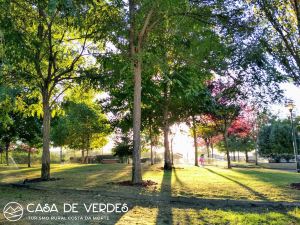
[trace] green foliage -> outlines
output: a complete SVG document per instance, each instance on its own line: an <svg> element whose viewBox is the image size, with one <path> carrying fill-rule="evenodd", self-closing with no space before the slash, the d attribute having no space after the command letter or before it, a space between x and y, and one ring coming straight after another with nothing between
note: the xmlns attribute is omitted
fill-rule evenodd
<svg viewBox="0 0 300 225"><path fill-rule="evenodd" d="M139 30L141 24L149 10L155 9L150 21L154 23L151 31L147 35L142 52L138 54L142 59L143 64L142 75L142 130L149 130L149 125L156 129L161 129L163 126L163 110L167 100L169 103L169 120L170 124L184 120L191 115L191 110L195 113L207 108L207 101L209 94L205 82L212 77L211 71L221 64L224 59L225 51L224 46L213 28L212 24L208 22L213 7L208 4L203 4L203 6L197 6L185 1L143 1L135 4L141 3L141 9L137 11L136 20L136 29ZM102 64L101 71L97 79L101 88L109 93L109 97L102 102L106 110L112 112L115 116L114 126L121 128L126 132L130 129L132 123L133 99L133 85L132 72L128 55L128 47L126 42L118 37L114 37L113 43L117 50L108 54L99 56L98 59ZM188 11L193 12L199 9L207 22L199 23L193 17L185 16ZM168 99L165 99L164 94L166 88ZM124 31L128 28L127 24L123 24ZM115 35L121 35L116 30ZM94 71L90 71L92 76ZM125 36L126 40L130 37Z"/></svg>
<svg viewBox="0 0 300 225"><path fill-rule="evenodd" d="M11 154L11 156L16 163L19 164L27 164L28 162L28 153L22 149L20 148L16 148L18 149L13 150ZM37 151L35 152L31 152L31 163L34 164L39 164L41 160L41 151Z"/></svg>
<svg viewBox="0 0 300 225"><path fill-rule="evenodd" d="M259 133L258 138L258 151L261 156L266 157L274 158L278 161L282 156L289 157L284 155L294 155L293 150L291 126L290 127L289 121L282 120L274 120L276 121L271 121L271 123L262 127Z"/></svg>
<svg viewBox="0 0 300 225"><path fill-rule="evenodd" d="M201 122L197 124L196 128L196 132L199 137L205 139L210 139L218 134L218 131L215 126L213 122L202 123L201 125ZM192 131L189 132L192 133Z"/></svg>
<svg viewBox="0 0 300 225"><path fill-rule="evenodd" d="M42 122L39 118L30 116L31 117L25 117L23 116L20 121L16 122L18 136L18 140L19 140L31 147L37 148L41 148L42 146Z"/></svg>
<svg viewBox="0 0 300 225"><path fill-rule="evenodd" d="M129 137L125 135L126 136L123 136L118 140L115 141L115 146L112 150L115 156L119 156L121 158L126 157L124 158L131 157L132 157L133 149L133 144Z"/></svg>
<svg viewBox="0 0 300 225"><path fill-rule="evenodd" d="M53 120L53 125L52 134L51 136L55 146L67 146L73 149L87 150L91 149L100 148L107 144L107 137L110 133L110 126L106 116L101 112L101 108L98 104L93 101L95 96L91 90L87 90L77 87L69 92L69 95L67 95L63 103L64 115L59 116Z"/></svg>
<svg viewBox="0 0 300 225"><path fill-rule="evenodd" d="M240 137L235 135L230 135L228 139L228 147L231 152L235 151L235 152L239 151L242 152L246 152L251 151L254 149L255 145L255 143L253 139L249 136L244 137Z"/></svg>
<svg viewBox="0 0 300 225"><path fill-rule="evenodd" d="M253 15L255 16L257 33L259 33L263 35L261 39L261 52L268 57L268 61L274 65L277 64L277 70L280 64L280 70L284 70L284 73L281 73L281 77L276 78L279 81L284 79L287 80L291 80L296 84L300 84L300 78L299 74L300 68L300 48L299 39L300 25L299 27L300 19L299 15L300 11L299 6L299 1L279 0L269 0L267 1L253 0L248 2L252 3Z"/></svg>

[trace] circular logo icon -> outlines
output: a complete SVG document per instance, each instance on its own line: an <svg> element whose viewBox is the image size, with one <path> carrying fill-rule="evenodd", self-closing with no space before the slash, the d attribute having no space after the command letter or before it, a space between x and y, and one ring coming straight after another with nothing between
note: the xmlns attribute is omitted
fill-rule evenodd
<svg viewBox="0 0 300 225"><path fill-rule="evenodd" d="M6 204L3 210L4 217L8 220L11 221L17 221L22 218L23 214L23 208L19 203L15 202L8 202L10 203Z"/></svg>

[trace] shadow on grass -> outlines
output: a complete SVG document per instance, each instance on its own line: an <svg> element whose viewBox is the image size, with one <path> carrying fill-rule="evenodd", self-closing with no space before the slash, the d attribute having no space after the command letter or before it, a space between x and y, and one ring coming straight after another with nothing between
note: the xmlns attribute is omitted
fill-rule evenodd
<svg viewBox="0 0 300 225"><path fill-rule="evenodd" d="M235 169L235 171L237 171L242 174L252 176L262 181L271 183L273 184L285 182L299 181L299 174L295 173L296 172L280 171L278 170L276 171L268 169L264 169L264 168L252 170L242 169Z"/></svg>
<svg viewBox="0 0 300 225"><path fill-rule="evenodd" d="M212 173L222 177L233 182L237 184L248 191L252 194L254 195L261 200L267 201L268 199L267 197L251 188L248 186L238 181L233 179L228 176L223 175L217 172L207 168L204 168L207 170Z"/></svg>
<svg viewBox="0 0 300 225"><path fill-rule="evenodd" d="M281 192L286 194L287 195L291 195L293 199L299 201L300 199L300 191L290 188L290 184L299 182L300 178L299 174L295 173L297 172L279 171L273 170L261 168L262 169L248 169L250 170L244 169L235 169L235 171L246 176L248 176L257 180L276 187L276 188L281 190Z"/></svg>
<svg viewBox="0 0 300 225"><path fill-rule="evenodd" d="M16 170L11 171L9 170L1 171L0 174L0 182L4 182L5 184L7 178L12 178L16 179L16 182L22 182L28 176L29 176L33 173L40 171L40 168L34 168L30 167L32 168L20 168ZM20 177L19 179L17 178ZM24 179L23 178L24 176Z"/></svg>
<svg viewBox="0 0 300 225"><path fill-rule="evenodd" d="M161 206L158 207L158 212L156 220L156 224L158 225L165 224L173 224L173 219L171 203L167 205ZM160 197L165 199L166 198L170 198L171 201L172 193L172 187L171 185L173 170L169 170L171 171L164 171L163 177L162 179L161 188Z"/></svg>
<svg viewBox="0 0 300 225"><path fill-rule="evenodd" d="M185 184L184 184L180 178L179 179L178 175L176 171L176 167L174 170L174 175L177 183L179 183L179 185L183 188L187 185Z"/></svg>
<svg viewBox="0 0 300 225"><path fill-rule="evenodd" d="M174 224L176 220L176 216L172 210L173 209L179 209L184 210L184 219L186 224L190 224L192 220L191 216L187 210L192 209L199 210L199 214L204 209L219 210L228 211L236 213L243 212L252 213L254 212L259 214L268 213L268 210L283 213L295 221L300 221L292 215L286 214L290 209L283 207L278 208L252 207L228 207L209 202L201 205L193 205L192 202L182 203L173 201L176 198L172 198L172 176L175 176L177 182L184 188L185 184L178 177L175 170L171 171L164 171L162 180L161 189L159 196L168 201L162 202L148 202L145 200L140 200L132 198L127 198L122 191L119 191L119 197L108 198L112 201L124 202L129 204L129 210L137 206L143 207L145 210L158 207L158 212L156 218L156 224ZM55 177L65 173L64 178L73 173L79 179L82 178L76 174L79 173L85 173L88 169L88 173L109 171L114 166L90 165L85 166L72 168L66 168L66 170L59 171L52 176ZM95 198L100 200L109 201L106 197L97 197L95 194L87 192L81 192L81 195L74 191L74 198L77 197L86 201L95 201ZM210 169L206 169L209 171L233 182L264 199L266 198L247 186L233 179ZM121 220L124 214L113 214L109 221L102 221L106 224L114 224ZM121 165L116 166L120 171L113 170L109 173L114 173L117 177L119 173L121 171L127 171L128 168ZM143 222L143 218L133 218L139 222ZM40 196L41 191L36 191L36 195ZM23 193L25 190L15 189ZM58 194L57 189L54 194ZM65 197L67 192L63 192ZM76 180L72 182L75 184Z"/></svg>

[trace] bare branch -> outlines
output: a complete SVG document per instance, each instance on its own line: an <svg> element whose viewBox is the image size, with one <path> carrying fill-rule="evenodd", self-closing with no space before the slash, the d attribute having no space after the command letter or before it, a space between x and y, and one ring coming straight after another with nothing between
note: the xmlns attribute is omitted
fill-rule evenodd
<svg viewBox="0 0 300 225"><path fill-rule="evenodd" d="M145 21L141 30L138 35L138 47L141 47L143 41L146 33L146 31L149 25L153 12L153 7L148 13L146 17Z"/></svg>
<svg viewBox="0 0 300 225"><path fill-rule="evenodd" d="M67 85L57 96L56 95L50 104L50 108L52 108L56 102L59 97L67 90L73 86L69 83L68 87Z"/></svg>

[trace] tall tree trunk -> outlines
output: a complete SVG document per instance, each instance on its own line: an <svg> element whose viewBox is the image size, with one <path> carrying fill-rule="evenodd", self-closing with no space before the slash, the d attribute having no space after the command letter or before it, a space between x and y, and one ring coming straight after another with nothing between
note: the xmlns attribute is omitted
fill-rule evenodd
<svg viewBox="0 0 300 225"><path fill-rule="evenodd" d="M233 152L233 161L237 162L236 161L236 155L234 150Z"/></svg>
<svg viewBox="0 0 300 225"><path fill-rule="evenodd" d="M255 145L255 165L258 165L258 139L256 136Z"/></svg>
<svg viewBox="0 0 300 225"><path fill-rule="evenodd" d="M214 158L214 149L212 141L211 142L211 157Z"/></svg>
<svg viewBox="0 0 300 225"><path fill-rule="evenodd" d="M237 151L237 155L238 163L240 161L239 152L240 151Z"/></svg>
<svg viewBox="0 0 300 225"><path fill-rule="evenodd" d="M137 46L136 43L135 20L135 12L136 14L135 4L134 0L129 0L129 18L130 22L129 39L129 46L130 50L131 62L133 68L134 82L134 94L133 117L133 158L132 177L132 181L135 185L142 182L141 166L141 158L140 160L141 153L140 140L141 118L141 74L142 70L141 59L138 58L138 54L141 53L141 46Z"/></svg>
<svg viewBox="0 0 300 225"><path fill-rule="evenodd" d="M173 137L171 140L171 162L173 166L174 164L174 159L173 146Z"/></svg>
<svg viewBox="0 0 300 225"><path fill-rule="evenodd" d="M205 141L206 143L207 155L209 159L210 157L210 150L209 146L210 146L208 139Z"/></svg>
<svg viewBox="0 0 300 225"><path fill-rule="evenodd" d="M150 139L150 143L151 157L151 165L154 165L153 154L153 142L152 131L152 127L150 124L150 131L149 129Z"/></svg>
<svg viewBox="0 0 300 225"><path fill-rule="evenodd" d="M141 118L141 64L140 60L136 60L138 61L134 64L134 94L133 125L133 145L134 143L133 156L132 181L134 184L143 182L142 181L141 166L141 151L140 140Z"/></svg>
<svg viewBox="0 0 300 225"><path fill-rule="evenodd" d="M248 152L249 151L245 150L245 155L247 164L249 161Z"/></svg>
<svg viewBox="0 0 300 225"><path fill-rule="evenodd" d="M194 114L192 117L193 134L194 143L195 159L195 166L199 166L198 159L198 152L197 139L196 124L196 120Z"/></svg>
<svg viewBox="0 0 300 225"><path fill-rule="evenodd" d="M62 165L63 161L63 147L61 145L60 150L60 162Z"/></svg>
<svg viewBox="0 0 300 225"><path fill-rule="evenodd" d="M43 180L49 180L50 178L50 129L51 111L49 102L50 98L48 90L48 87L46 86L43 91L43 114L44 112L43 119L43 146L42 159L41 178Z"/></svg>
<svg viewBox="0 0 300 225"><path fill-rule="evenodd" d="M82 154L81 159L82 164L84 164L85 158L84 154L84 150L81 150L81 156Z"/></svg>
<svg viewBox="0 0 300 225"><path fill-rule="evenodd" d="M28 162L27 160L28 164L29 169L31 166L31 152L29 149L28 154Z"/></svg>
<svg viewBox="0 0 300 225"><path fill-rule="evenodd" d="M227 168L230 169L231 169L231 165L230 156L228 145L228 135L227 126L225 126L225 130L223 135L224 139L226 153L227 159Z"/></svg>
<svg viewBox="0 0 300 225"><path fill-rule="evenodd" d="M9 166L9 157L8 150L9 152L10 141L6 141L5 143L5 147L6 159L6 165Z"/></svg>
<svg viewBox="0 0 300 225"><path fill-rule="evenodd" d="M171 170L172 168L171 158L170 154L169 141L169 96L168 85L166 82L164 89L164 100L165 100L163 116L163 121L164 129L163 127L164 137L164 146L165 150L164 153L164 169L167 170Z"/></svg>
<svg viewBox="0 0 300 225"><path fill-rule="evenodd" d="M84 162L88 164L89 162L89 148L87 148L86 153L86 162Z"/></svg>

